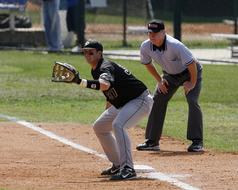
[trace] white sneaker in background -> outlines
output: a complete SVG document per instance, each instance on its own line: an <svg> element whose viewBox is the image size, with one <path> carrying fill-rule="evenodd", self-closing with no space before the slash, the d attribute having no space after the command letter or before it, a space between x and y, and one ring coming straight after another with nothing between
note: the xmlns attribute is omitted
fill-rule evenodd
<svg viewBox="0 0 238 190"><path fill-rule="evenodd" d="M73 53L82 53L82 48L80 46L76 46L72 48L71 51Z"/></svg>
<svg viewBox="0 0 238 190"><path fill-rule="evenodd" d="M72 46L74 42L76 37L75 36L74 32L70 31L72 32L68 32L68 33L64 40L63 39L63 44L64 48L68 48L72 47Z"/></svg>

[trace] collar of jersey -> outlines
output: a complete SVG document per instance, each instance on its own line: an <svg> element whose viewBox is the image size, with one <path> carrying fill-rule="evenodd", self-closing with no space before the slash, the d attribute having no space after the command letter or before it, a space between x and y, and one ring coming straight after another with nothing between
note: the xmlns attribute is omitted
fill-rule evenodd
<svg viewBox="0 0 238 190"><path fill-rule="evenodd" d="M157 46L153 44L153 51L156 51L158 49L160 51L165 51L166 49L166 35L164 39L164 40L161 46Z"/></svg>
<svg viewBox="0 0 238 190"><path fill-rule="evenodd" d="M104 59L102 57L98 62L95 70L98 69L101 65Z"/></svg>

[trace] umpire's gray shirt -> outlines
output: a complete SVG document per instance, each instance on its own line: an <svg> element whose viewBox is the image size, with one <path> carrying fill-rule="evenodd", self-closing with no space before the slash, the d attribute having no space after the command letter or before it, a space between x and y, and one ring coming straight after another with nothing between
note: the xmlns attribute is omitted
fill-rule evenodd
<svg viewBox="0 0 238 190"><path fill-rule="evenodd" d="M182 43L174 38L166 34L165 49L166 50L159 51L158 49L154 50L153 49L153 45L149 39L142 42L140 50L140 55L141 63L146 65L147 64L151 63L152 61L153 60L159 64L161 65L163 71L164 71L170 74L176 74L180 73L186 69L188 65L192 63L194 61L198 62L194 57L187 47ZM197 68L201 69L201 65Z"/></svg>

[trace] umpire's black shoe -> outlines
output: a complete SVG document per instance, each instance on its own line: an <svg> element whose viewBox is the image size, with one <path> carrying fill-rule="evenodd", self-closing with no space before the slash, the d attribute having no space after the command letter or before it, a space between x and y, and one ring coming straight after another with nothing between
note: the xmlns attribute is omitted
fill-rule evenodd
<svg viewBox="0 0 238 190"><path fill-rule="evenodd" d="M116 174L111 176L110 180L127 180L136 178L136 173L134 169L127 166L124 167L124 168L120 170L121 171Z"/></svg>
<svg viewBox="0 0 238 190"><path fill-rule="evenodd" d="M112 167L111 167L107 169L102 171L101 174L102 175L114 175L118 173L119 173L120 169L120 166L115 166L113 163Z"/></svg>
<svg viewBox="0 0 238 190"><path fill-rule="evenodd" d="M193 143L188 147L187 151L190 152L204 152L203 145L204 144L200 141L193 141Z"/></svg>
<svg viewBox="0 0 238 190"><path fill-rule="evenodd" d="M160 151L159 143L152 140L149 140L149 139L144 142L144 143L137 145L136 149L140 151Z"/></svg>

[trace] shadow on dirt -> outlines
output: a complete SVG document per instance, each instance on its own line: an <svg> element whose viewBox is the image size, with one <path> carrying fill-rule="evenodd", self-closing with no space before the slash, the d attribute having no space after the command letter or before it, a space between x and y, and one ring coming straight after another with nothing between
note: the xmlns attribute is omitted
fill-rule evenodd
<svg viewBox="0 0 238 190"><path fill-rule="evenodd" d="M195 152L179 151L175 151L165 150L162 150L158 151L152 152L149 154L162 156L166 157L167 155L168 157L171 156L187 156L191 155L192 156L201 155L205 153L206 152Z"/></svg>

